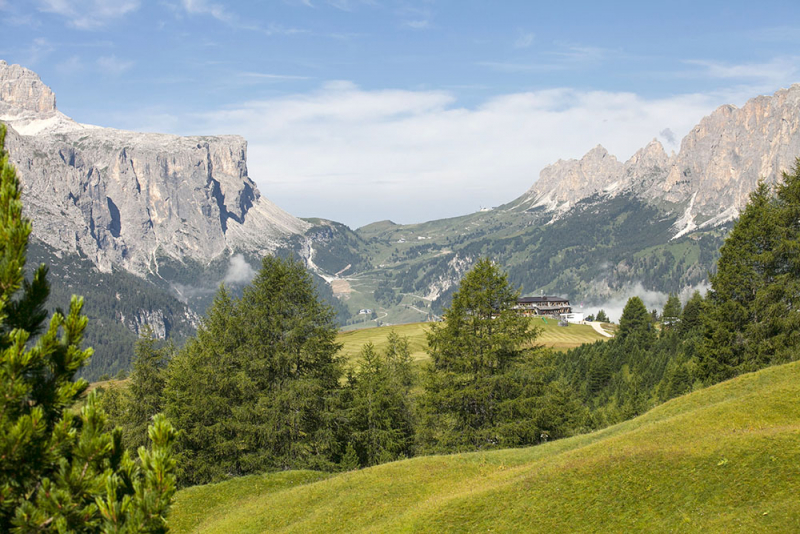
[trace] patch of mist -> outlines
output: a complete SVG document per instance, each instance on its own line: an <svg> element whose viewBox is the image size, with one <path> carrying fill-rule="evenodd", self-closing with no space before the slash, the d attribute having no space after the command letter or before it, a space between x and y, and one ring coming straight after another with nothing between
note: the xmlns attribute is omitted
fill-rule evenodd
<svg viewBox="0 0 800 534"><path fill-rule="evenodd" d="M669 295L662 292L645 289L641 283L627 286L600 304L593 304L580 307L573 307L573 310L582 312L586 315L596 315L602 308L612 322L619 322L623 309L631 297L637 296L641 298L648 311L655 309L661 314ZM707 280L692 286L685 286L678 294L682 304L686 303L695 291L699 291L704 296L711 287Z"/></svg>
<svg viewBox="0 0 800 534"><path fill-rule="evenodd" d="M257 274L256 270L246 261L243 255L241 253L233 255L230 259L230 264L223 280L224 284L239 285L244 285L250 283Z"/></svg>
<svg viewBox="0 0 800 534"><path fill-rule="evenodd" d="M189 300L215 293L216 289L212 288L191 286L174 282L170 285L175 292L179 300L185 304L187 304Z"/></svg>

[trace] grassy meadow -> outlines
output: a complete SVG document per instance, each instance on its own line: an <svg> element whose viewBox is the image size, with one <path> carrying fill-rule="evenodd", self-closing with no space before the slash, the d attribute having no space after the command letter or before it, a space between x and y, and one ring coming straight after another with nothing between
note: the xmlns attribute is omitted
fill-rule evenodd
<svg viewBox="0 0 800 534"><path fill-rule="evenodd" d="M372 342L378 350L386 346L386 337L393 329L398 335L408 337L412 358L416 361L428 360L426 334L431 323L412 323L405 324L340 332L337 339L343 346L341 353L351 362L357 358L364 344ZM567 327L559 327L555 319L531 318L532 323L540 330L540 336L537 340L538 344L544 345L560 351L576 347L582 344L609 339L600 335L589 325L581 325L573 324Z"/></svg>
<svg viewBox="0 0 800 534"><path fill-rule="evenodd" d="M244 478L180 491L169 521L175 532L219 533L294 532L792 532L800 531L800 418L800 362L766 369L674 399L635 419L596 432L529 448L417 458L331 476L308 472L285 472Z"/></svg>

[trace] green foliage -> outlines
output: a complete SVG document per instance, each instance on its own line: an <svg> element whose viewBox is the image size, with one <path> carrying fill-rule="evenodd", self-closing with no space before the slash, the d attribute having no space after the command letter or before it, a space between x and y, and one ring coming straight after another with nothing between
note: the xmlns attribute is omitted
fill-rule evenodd
<svg viewBox="0 0 800 534"><path fill-rule="evenodd" d="M637 295L629 299L625 306L621 317L619 330L617 334L620 339L624 340L629 337L638 339L640 348L648 349L655 339L655 330L652 323L652 319L643 302Z"/></svg>
<svg viewBox="0 0 800 534"><path fill-rule="evenodd" d="M427 450L464 450L530 444L540 441L539 402L545 391L546 365L544 352L527 348L538 334L528 319L511 310L519 294L512 290L505 275L489 259L482 259L464 276L441 325L433 324L428 339L431 364L427 369L422 400L422 427L420 431L421 445Z"/></svg>
<svg viewBox="0 0 800 534"><path fill-rule="evenodd" d="M683 309L681 316L681 322L679 327L680 331L684 334L702 329L705 307L705 302L703 297L699 291L695 291L687 302Z"/></svg>
<svg viewBox="0 0 800 534"><path fill-rule="evenodd" d="M334 456L339 454L336 417L342 370L337 356L336 330L331 309L318 300L314 285L302 264L292 259L264 257L260 272L239 298L232 298L222 286L196 334L169 363L165 392L166 412L181 432L180 447L183 456L181 480L184 484L202 483L230 476L260 472L265 470L307 467L329 469Z"/></svg>
<svg viewBox="0 0 800 534"><path fill-rule="evenodd" d="M171 343L160 343L150 327L145 327L141 336L135 346L135 359L127 388L112 388L103 395L102 400L103 407L110 416L116 426L122 428L125 444L128 449L134 451L148 441L148 427L156 414L160 413L164 410L163 393L166 378L165 373L167 364L176 350Z"/></svg>
<svg viewBox="0 0 800 534"><path fill-rule="evenodd" d="M669 293L668 299L664 307L661 318L662 326L665 329L677 328L681 320L681 316L682 310L680 301L675 293Z"/></svg>
<svg viewBox="0 0 800 534"><path fill-rule="evenodd" d="M800 316L796 311L800 305L800 222L800 159L791 174L785 172L774 196L763 183L752 193L748 204L722 248L717 271L711 280L712 288L709 294L704 323L704 341L700 356L700 373L705 382L712 383L769 365L797 358L797 347L800 340Z"/></svg>
<svg viewBox="0 0 800 534"><path fill-rule="evenodd" d="M363 346L357 370L349 374L348 389L350 396L347 403L348 434L349 446L342 463L345 470L351 462L348 456L351 446L358 460L358 465L365 467L413 455L414 433L413 402L410 390L414 382L408 340L391 331L388 337L388 346L384 352L377 352L371 342Z"/></svg>
<svg viewBox="0 0 800 534"><path fill-rule="evenodd" d="M70 410L87 387L86 381L74 377L93 352L79 349L88 320L82 313L83 300L73 295L68 313L54 312L45 328L46 303L49 293L45 266L40 266L29 281L24 279L24 266L31 223L23 217L19 182L3 148L5 126L0 125L0 393L0 531L119 532L167 532L165 517L175 490L174 463L171 451L175 431L161 416L150 430L153 450L139 449L139 463L134 462L122 446L120 430L108 432L105 413L97 407L96 395L92 394L78 416Z"/></svg>
<svg viewBox="0 0 800 534"><path fill-rule="evenodd" d="M600 309L597 314L595 320L599 322L611 322L603 309Z"/></svg>

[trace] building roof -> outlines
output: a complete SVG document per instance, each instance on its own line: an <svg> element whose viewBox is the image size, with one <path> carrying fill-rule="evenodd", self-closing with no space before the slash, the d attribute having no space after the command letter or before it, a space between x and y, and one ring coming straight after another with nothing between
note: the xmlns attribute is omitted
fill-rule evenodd
<svg viewBox="0 0 800 534"><path fill-rule="evenodd" d="M557 302L570 302L566 298L554 296L540 296L538 297L522 297L516 300L519 303L534 303Z"/></svg>

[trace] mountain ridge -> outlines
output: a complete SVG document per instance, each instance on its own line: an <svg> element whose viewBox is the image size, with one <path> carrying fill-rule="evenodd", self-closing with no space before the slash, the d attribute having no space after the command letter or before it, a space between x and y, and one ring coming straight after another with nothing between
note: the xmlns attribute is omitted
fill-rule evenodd
<svg viewBox="0 0 800 534"><path fill-rule="evenodd" d="M684 227L676 229L676 234L684 234L696 228L728 222L736 217L760 179L772 184L778 181L782 172L792 168L795 160L800 154L800 83L770 94L750 98L741 108L729 104L721 106L700 121L682 140L679 152L667 155L661 143L654 139L625 162L620 162L599 145L588 152L579 160L560 160L544 168L531 188L510 205L526 209L544 207L550 211L566 212L577 202L595 194L616 195L626 190L650 203L662 203L675 207L692 207Z"/></svg>
<svg viewBox="0 0 800 534"><path fill-rule="evenodd" d="M115 264L139 276L158 271L158 257L162 255L178 260L186 258L207 262L225 253L244 251L262 255L275 252L289 236L303 233L311 225L289 214L261 195L246 171L247 142L241 136L201 136L183 137L165 134L146 134L79 124L57 111L54 94L32 71L0 61L0 117L10 128L6 147L23 180L26 210L35 223L33 235L55 249L87 256L105 273Z"/></svg>

